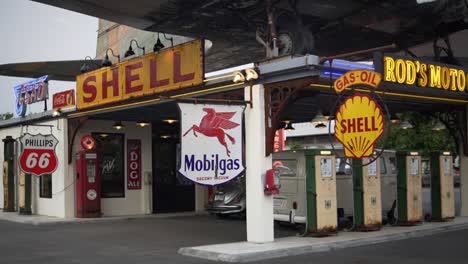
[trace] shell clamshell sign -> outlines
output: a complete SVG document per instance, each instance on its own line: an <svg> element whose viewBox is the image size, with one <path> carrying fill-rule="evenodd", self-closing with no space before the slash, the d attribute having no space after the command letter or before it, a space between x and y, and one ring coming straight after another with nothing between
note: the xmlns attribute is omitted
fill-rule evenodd
<svg viewBox="0 0 468 264"><path fill-rule="evenodd" d="M351 158L363 158L371 156L374 151L376 141L380 138L384 131L384 116L380 107L376 101L368 95L360 94L354 94L346 99L344 103L341 105L336 114L335 131L335 137L343 144L345 152L345 156Z"/></svg>

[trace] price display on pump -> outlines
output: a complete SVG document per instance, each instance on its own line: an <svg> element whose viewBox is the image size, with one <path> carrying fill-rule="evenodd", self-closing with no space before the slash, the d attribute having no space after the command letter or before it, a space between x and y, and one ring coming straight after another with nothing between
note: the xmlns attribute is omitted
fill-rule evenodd
<svg viewBox="0 0 468 264"><path fill-rule="evenodd" d="M36 135L26 134L20 138L22 149L19 161L21 170L27 173L33 174L39 176L46 174L51 174L56 170L58 162L56 153L55 149L59 141L52 135Z"/></svg>

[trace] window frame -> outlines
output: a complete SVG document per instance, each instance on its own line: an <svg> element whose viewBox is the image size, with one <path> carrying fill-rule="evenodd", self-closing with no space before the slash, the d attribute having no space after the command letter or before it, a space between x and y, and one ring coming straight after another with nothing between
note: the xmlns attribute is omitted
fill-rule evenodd
<svg viewBox="0 0 468 264"><path fill-rule="evenodd" d="M52 194L52 174L45 174L39 177L39 196L40 198L44 198L51 199L53 195ZM43 181L44 181L46 177L50 177L49 186L49 191L47 194L44 190L43 185Z"/></svg>
<svg viewBox="0 0 468 264"><path fill-rule="evenodd" d="M125 144L125 133L118 133L96 132L92 132L91 134L94 139L95 137L96 143L96 149L98 153L99 160L100 180L100 186L101 198L126 198L126 176L125 165L126 161ZM97 137L102 134L107 134L106 139L112 137L120 137L121 141L119 147L121 154L121 158L122 162L118 169L121 171L121 176L119 180L119 184L120 186L118 195L111 195L107 192L104 192L104 187L106 182L103 181L102 172L101 173L102 163L102 152L99 145L102 140Z"/></svg>

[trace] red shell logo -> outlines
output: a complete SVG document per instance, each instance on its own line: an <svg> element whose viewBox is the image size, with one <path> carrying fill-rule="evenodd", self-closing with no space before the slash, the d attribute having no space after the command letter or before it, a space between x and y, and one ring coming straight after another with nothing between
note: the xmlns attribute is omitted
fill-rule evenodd
<svg viewBox="0 0 468 264"><path fill-rule="evenodd" d="M221 112L217 113L213 108L203 108L203 111L207 113L207 114L203 116L199 125L194 125L183 134L183 138L191 131L193 131L194 136L198 138L197 132L202 134L208 137L216 137L221 145L225 147L228 156L230 157L230 151L226 142L225 137L226 137L230 140L231 144L235 144L235 138L228 134L224 130L232 129L240 125L240 124L230 121L230 120L237 112Z"/></svg>

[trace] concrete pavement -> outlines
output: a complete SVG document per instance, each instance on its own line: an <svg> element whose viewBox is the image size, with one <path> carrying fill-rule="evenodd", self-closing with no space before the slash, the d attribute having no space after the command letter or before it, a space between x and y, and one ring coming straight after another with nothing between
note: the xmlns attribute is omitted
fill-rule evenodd
<svg viewBox="0 0 468 264"><path fill-rule="evenodd" d="M288 237L276 239L273 243L260 244L245 242L200 246L195 247L181 248L178 252L183 255L216 261L233 262L248 262L290 256L328 251L344 248L353 247L386 242L431 235L444 232L459 230L468 229L468 217L460 217L450 222L436 223L438 222L425 223L421 225L408 227L392 226L384 226L381 231L371 232L339 232L338 235L323 238L301 237Z"/></svg>
<svg viewBox="0 0 468 264"><path fill-rule="evenodd" d="M47 216L37 215L21 215L16 212L0 212L0 220L8 221L18 223L25 224L38 225L76 223L108 222L117 221L122 221L135 219L154 218L161 218L182 217L200 215L207 215L207 213L199 213L189 212L185 213L161 214L136 215L114 216L110 217L92 218L63 218Z"/></svg>
<svg viewBox="0 0 468 264"><path fill-rule="evenodd" d="M245 229L245 221L234 219L221 220L211 216L203 215L201 216L192 216L157 218L138 218L126 220L93 222L80 222L80 224L23 224L0 220L0 264L6 263L35 264L39 263L56 264L72 263L101 264L125 264L130 263L141 264L168 263L172 264L191 263L195 264L214 263L208 260L183 256L176 253L179 248L199 245L231 243L246 240ZM283 264L316 263L339 264L343 263L354 264L378 263L383 264L431 264L446 263L463 264L467 263L466 237L468 237L468 230L460 230L456 232L450 232L417 238L411 238L392 242L375 244L317 253L286 257L252 262L266 264ZM296 235L297 230L279 227L274 231L277 238Z"/></svg>

